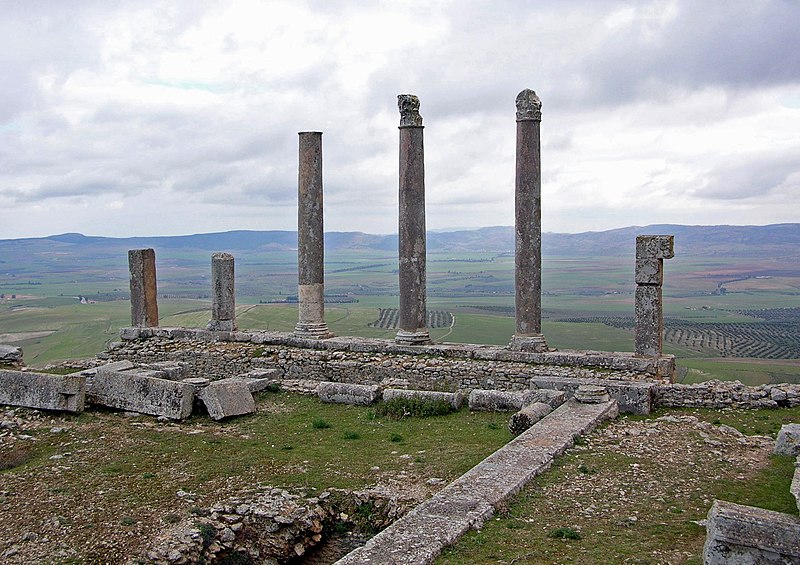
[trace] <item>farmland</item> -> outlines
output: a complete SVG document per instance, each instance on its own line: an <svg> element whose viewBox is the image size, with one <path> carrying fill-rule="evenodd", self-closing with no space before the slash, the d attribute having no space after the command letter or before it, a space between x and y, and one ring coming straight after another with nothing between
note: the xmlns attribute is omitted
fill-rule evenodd
<svg viewBox="0 0 800 565"><path fill-rule="evenodd" d="M785 246L758 253L745 248L705 255L677 250L675 259L665 262L665 351L677 355L684 380L737 379L754 383L782 380L800 382L800 267ZM131 242L110 240L96 243L65 236L62 240L14 240L0 243L0 342L22 345L28 365L37 366L67 358L92 356L116 338L118 328L129 323L126 249ZM607 256L587 256L569 252L564 246L546 253L543 264L543 331L551 348L626 351L633 350L633 258L630 249L609 249ZM434 340L505 345L514 331L514 253L500 250L433 249L428 252L428 302L430 334ZM355 246L333 248L326 253L326 318L331 329L338 334L392 339L396 331L398 298L396 249L362 245L363 236ZM240 250L230 249L236 257L237 316L239 328L291 331L297 319L296 252L286 245L271 244ZM204 327L210 316L210 250L178 246L168 241L157 248L160 325Z"/></svg>

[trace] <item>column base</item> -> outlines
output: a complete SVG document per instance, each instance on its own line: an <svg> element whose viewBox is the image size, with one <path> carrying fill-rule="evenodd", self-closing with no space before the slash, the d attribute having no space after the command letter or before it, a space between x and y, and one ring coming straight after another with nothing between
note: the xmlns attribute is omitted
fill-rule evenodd
<svg viewBox="0 0 800 565"><path fill-rule="evenodd" d="M513 335L509 344L508 348L515 351L538 352L546 352L549 350L544 335L540 334L532 334L528 335Z"/></svg>
<svg viewBox="0 0 800 565"><path fill-rule="evenodd" d="M429 333L427 329L421 329L416 331L411 332L403 330L399 330L395 339L395 343L405 345L427 345L432 343Z"/></svg>
<svg viewBox="0 0 800 565"><path fill-rule="evenodd" d="M325 339L333 337L335 336L329 329L326 323L322 322L298 322L294 329L293 335L297 337L312 339Z"/></svg>
<svg viewBox="0 0 800 565"><path fill-rule="evenodd" d="M205 328L210 331L236 331L237 329L235 321L231 320L210 320Z"/></svg>

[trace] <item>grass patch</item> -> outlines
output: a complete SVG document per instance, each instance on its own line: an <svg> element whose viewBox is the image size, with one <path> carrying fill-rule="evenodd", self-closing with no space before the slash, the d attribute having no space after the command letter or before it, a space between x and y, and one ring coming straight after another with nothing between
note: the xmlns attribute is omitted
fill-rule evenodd
<svg viewBox="0 0 800 565"><path fill-rule="evenodd" d="M345 431L342 437L346 440L357 440L361 438L360 434L356 432L350 431Z"/></svg>
<svg viewBox="0 0 800 565"><path fill-rule="evenodd" d="M548 537L552 538L559 539L582 540L582 536L575 529L567 527L559 527L549 532Z"/></svg>
<svg viewBox="0 0 800 565"><path fill-rule="evenodd" d="M386 417L397 420L410 417L421 418L446 415L454 411L451 404L443 400L434 400L418 398L396 398L388 401L379 403L374 410L377 417Z"/></svg>
<svg viewBox="0 0 800 565"><path fill-rule="evenodd" d="M315 429L328 429L332 427L332 425L325 420L321 418L315 418L312 422L312 427Z"/></svg>

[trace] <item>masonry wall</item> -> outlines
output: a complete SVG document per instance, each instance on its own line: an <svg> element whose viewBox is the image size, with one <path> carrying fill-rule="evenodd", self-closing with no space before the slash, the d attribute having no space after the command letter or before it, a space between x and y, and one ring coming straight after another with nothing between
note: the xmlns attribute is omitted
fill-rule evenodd
<svg viewBox="0 0 800 565"><path fill-rule="evenodd" d="M677 384L670 382L675 368L673 357L643 358L624 353L606 353L586 351L562 351L542 353L511 351L503 347L454 344L410 347L396 344L392 341L349 337L324 340L309 340L278 332L213 332L195 329L171 328L126 328L121 331L122 341L111 345L106 357L112 360L128 359L141 364L165 361L179 361L186 366L185 376L205 377L214 380L238 375L255 369L277 368L283 379L357 383L426 390L460 391L467 393L473 389L518 390L528 389L532 377L557 377L612 380L616 383L635 382L653 384L652 407L769 408L800 405L800 384L778 384L746 386L738 382L711 381L692 385Z"/></svg>

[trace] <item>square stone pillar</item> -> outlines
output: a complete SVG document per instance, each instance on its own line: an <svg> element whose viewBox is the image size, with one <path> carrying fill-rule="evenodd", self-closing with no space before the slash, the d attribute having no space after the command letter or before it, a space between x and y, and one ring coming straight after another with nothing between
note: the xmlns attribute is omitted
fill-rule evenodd
<svg viewBox="0 0 800 565"><path fill-rule="evenodd" d="M517 124L516 147L515 207L515 333L509 345L510 349L540 352L547 351L546 341L541 332L541 232L541 146L540 141L541 101L533 90L527 89L520 92L516 99L516 116Z"/></svg>
<svg viewBox="0 0 800 565"><path fill-rule="evenodd" d="M235 289L234 256L228 253L218 252L213 254L211 259L212 283L212 317L206 328L213 331L233 331L237 330L235 318Z"/></svg>
<svg viewBox="0 0 800 565"><path fill-rule="evenodd" d="M640 356L659 357L663 352L663 302L662 295L663 273L663 260L674 258L674 235L643 235L636 238L636 257L635 280L636 284L635 301L635 353Z"/></svg>
<svg viewBox="0 0 800 565"><path fill-rule="evenodd" d="M298 321L295 327L294 334L301 337L320 339L328 338L333 336L324 320L324 239L323 206L322 145L322 132L299 132L298 212Z"/></svg>
<svg viewBox="0 0 800 565"><path fill-rule="evenodd" d="M130 278L131 323L133 327L158 327L157 282L155 260L155 253L152 248L129 250L128 254Z"/></svg>
<svg viewBox="0 0 800 565"><path fill-rule="evenodd" d="M403 94L398 96L398 105L401 116L399 130L399 327L395 342L414 346L431 342L427 326L426 295L426 236L423 133L422 118L419 112L420 101L415 95Z"/></svg>

